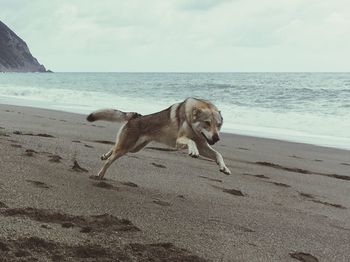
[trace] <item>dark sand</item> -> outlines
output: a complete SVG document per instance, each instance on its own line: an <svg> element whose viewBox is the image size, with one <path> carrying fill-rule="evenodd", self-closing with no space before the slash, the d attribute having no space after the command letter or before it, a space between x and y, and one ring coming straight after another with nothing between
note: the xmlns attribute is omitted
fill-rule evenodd
<svg viewBox="0 0 350 262"><path fill-rule="evenodd" d="M0 105L0 261L75 261L299 261L350 261L350 151L251 137L223 134L220 142L214 147L220 151L232 173L231 177L220 173L215 163L202 158L193 160L183 151L174 151L154 143L139 153L128 155L116 161L107 172L105 181L90 179L101 167L100 155L109 151L119 125L104 122L88 123L83 115L29 108Z"/></svg>

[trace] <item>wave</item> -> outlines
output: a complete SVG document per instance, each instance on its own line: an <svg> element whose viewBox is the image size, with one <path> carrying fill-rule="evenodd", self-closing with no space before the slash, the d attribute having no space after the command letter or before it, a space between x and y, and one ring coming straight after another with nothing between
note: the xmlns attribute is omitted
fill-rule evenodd
<svg viewBox="0 0 350 262"><path fill-rule="evenodd" d="M190 96L208 99L214 102L222 112L224 119L223 131L233 133L274 138L350 149L350 122L347 118L350 114L350 106L349 90L346 84L348 75L300 75L295 82L294 80L299 75L277 74L172 74L153 74L15 74L0 76L0 103L46 108L85 114L100 108L115 108L125 111L137 111L143 114L153 113L163 109Z"/></svg>

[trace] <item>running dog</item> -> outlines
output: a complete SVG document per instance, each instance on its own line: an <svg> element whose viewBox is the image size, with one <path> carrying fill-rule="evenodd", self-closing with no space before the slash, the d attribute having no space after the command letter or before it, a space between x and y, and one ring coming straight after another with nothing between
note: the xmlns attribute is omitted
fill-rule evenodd
<svg viewBox="0 0 350 262"><path fill-rule="evenodd" d="M101 160L106 160L102 168L98 173L98 177L102 179L110 165L117 159L129 152L136 153L152 141L156 141L174 148L188 148L188 154L192 157L196 158L200 155L215 160L219 167L221 172L230 175L230 171L224 163L222 155L210 146L219 141L219 132L223 123L223 119L219 110L210 102L206 100L193 98L189 98L180 103L177 103L162 111L148 115L143 115L133 112L123 112L118 110L110 109L96 111L87 116L87 120L91 122L98 120L102 120L116 122L124 122L119 130L116 139L116 143L109 152L101 156Z"/></svg>

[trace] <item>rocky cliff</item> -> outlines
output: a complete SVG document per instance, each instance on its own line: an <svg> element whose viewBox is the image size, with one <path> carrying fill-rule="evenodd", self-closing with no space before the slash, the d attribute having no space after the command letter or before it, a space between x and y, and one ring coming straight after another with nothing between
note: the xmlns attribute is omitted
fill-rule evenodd
<svg viewBox="0 0 350 262"><path fill-rule="evenodd" d="M37 59L32 56L26 43L19 37L9 28L5 24L0 21L0 72L46 72L45 67L38 62Z"/></svg>

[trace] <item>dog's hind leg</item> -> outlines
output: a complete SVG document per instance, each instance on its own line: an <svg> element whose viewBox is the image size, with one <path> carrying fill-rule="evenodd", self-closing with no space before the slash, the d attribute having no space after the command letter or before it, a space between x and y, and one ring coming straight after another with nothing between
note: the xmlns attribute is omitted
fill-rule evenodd
<svg viewBox="0 0 350 262"><path fill-rule="evenodd" d="M106 160L107 159L112 155L114 147L112 147L111 150L101 156L101 160Z"/></svg>
<svg viewBox="0 0 350 262"><path fill-rule="evenodd" d="M102 179L104 176L107 170L113 162L125 154L127 152L123 151L119 150L120 151L113 151L110 156L105 163L102 168L99 172L98 175L99 179Z"/></svg>
<svg viewBox="0 0 350 262"><path fill-rule="evenodd" d="M146 146L149 142L150 141L146 141L142 143L139 143L141 144L135 146L132 150L130 150L131 153L135 153L139 151Z"/></svg>
<svg viewBox="0 0 350 262"><path fill-rule="evenodd" d="M211 147L206 143L200 143L199 146L199 151L200 155L211 159L217 161L215 162L219 165L220 171L228 175L232 174L231 173L231 172L227 167L224 162L222 155Z"/></svg>
<svg viewBox="0 0 350 262"><path fill-rule="evenodd" d="M101 156L101 160L107 160L98 174L98 176L101 180L102 179L108 167L118 158L125 154L126 153L124 153L116 158L115 157L116 153L118 155L115 151L121 151L116 149L119 143L120 137L123 133L125 124L124 126L121 126L118 132L115 144L109 151Z"/></svg>
<svg viewBox="0 0 350 262"><path fill-rule="evenodd" d="M114 161L124 155L128 152L132 151L138 145L139 137L134 131L131 135L130 133L131 132L127 130L129 129L122 127L118 133L117 138L116 144L106 155L110 155L108 158L105 162L101 170L99 171L98 176L101 180L103 178L107 170ZM142 140L144 141L139 141L142 142L146 142L146 140Z"/></svg>

